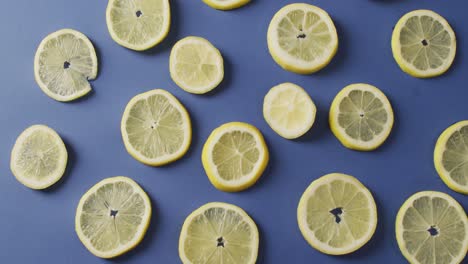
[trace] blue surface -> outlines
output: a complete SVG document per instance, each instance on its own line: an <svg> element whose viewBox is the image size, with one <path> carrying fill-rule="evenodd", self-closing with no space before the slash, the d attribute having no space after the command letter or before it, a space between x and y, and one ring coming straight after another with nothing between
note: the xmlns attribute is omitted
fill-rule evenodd
<svg viewBox="0 0 468 264"><path fill-rule="evenodd" d="M439 134L452 123L468 118L468 97L467 80L468 66L466 13L468 2L461 0L444 1L434 0L416 1L392 0L324 0L306 1L326 9L335 21L339 35L340 50L329 66L314 75L302 76L284 71L274 63L267 50L266 33L271 16L284 5L293 1L254 0L250 5L235 11L225 12L213 10L198 0L171 0L173 18L170 34L162 44L147 52L134 52L117 45L108 34L105 21L106 0L57 0L39 1L16 0L5 2L0 11L0 73L1 77L0 114L1 133L0 142L0 263L180 263L178 252L179 231L186 216L201 205L211 201L223 201L241 206L253 217L262 233L258 263L405 263L394 238L394 221L398 208L413 193L423 190L436 190L448 193L468 209L468 198L449 190L439 178L432 164L433 147ZM296 209L300 196L311 181L329 172L342 172L353 175L363 182L373 193L378 206L379 224L373 239L360 250L348 256L332 257L319 253L305 242L296 224ZM75 208L82 194L101 179L117 175L131 176L146 190L152 199L154 211L151 225L143 242L132 252L111 261L101 260L90 254L80 242L74 231ZM189 151L183 159L163 168L152 168L139 163L126 152L120 136L120 120L125 106L132 96L154 88L166 88L185 104L193 121L193 141ZM98 52L100 68L98 79L91 83L95 91L84 99L71 103L59 103L47 97L36 85L33 75L33 59L36 48L43 37L56 30L67 27L81 31L91 39ZM256 185L247 191L231 194L218 191L209 182L201 165L200 156L203 143L214 128L228 121L245 121L257 126L265 135L271 154L269 167ZM445 17L456 31L458 48L456 59L450 71L442 77L428 80L415 79L402 72L393 59L390 47L392 27L405 12L422 8L432 9ZM356 82L366 82L381 88L388 96L394 107L396 122L390 137L380 149L369 154L345 149L329 131L327 119L329 105L338 91L345 86ZM65 139L70 156L67 173L60 182L47 191L30 190L16 181L9 169L10 152L16 138L22 130L35 123L46 124L53 128ZM179 39L188 35L205 37L221 50L225 61L225 80L213 93L203 96L189 94L177 87L169 77L168 59L171 46ZM293 141L281 138L270 129L262 117L262 98L272 86L285 81L296 83L307 90L317 105L318 115L314 128L303 138Z"/></svg>

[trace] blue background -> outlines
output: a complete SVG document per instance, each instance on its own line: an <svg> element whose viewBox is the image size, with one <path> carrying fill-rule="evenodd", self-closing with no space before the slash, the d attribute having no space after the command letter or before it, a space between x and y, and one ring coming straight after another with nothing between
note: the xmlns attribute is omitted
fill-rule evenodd
<svg viewBox="0 0 468 264"><path fill-rule="evenodd" d="M229 202L242 207L253 217L259 227L261 239L258 263L405 263L394 237L394 220L399 207L411 194L423 190L436 190L448 193L468 209L468 198L452 191L439 179L432 162L434 144L440 133L454 122L468 118L467 91L468 66L466 13L468 2L461 0L444 1L436 0L415 1L403 0L307 0L330 12L339 33L339 51L329 66L316 74L303 76L284 71L274 63L267 50L266 35L268 25L275 12L290 1L255 0L243 8L228 12L217 11L196 0L172 0L172 26L169 34L162 44L146 52L135 52L117 45L108 33L105 21L106 0L55 0L39 1L15 0L5 2L0 11L0 74L1 78L0 113L0 263L180 263L178 252L179 231L186 216L204 203L215 201ZM306 243L296 225L296 207L300 197L312 180L331 172L341 172L353 175L363 182L373 193L378 206L379 220L377 231L369 243L353 254L337 257L321 254ZM150 227L143 241L136 249L121 257L108 261L94 257L80 242L74 230L75 209L82 194L101 179L118 175L131 176L147 191L153 202L154 213ZM152 168L139 163L126 152L121 139L120 122L125 105L134 95L155 88L164 88L179 98L189 111L193 122L193 141L189 151L181 160L162 168ZM98 53L100 69L98 79L92 82L93 92L85 98L71 103L59 103L46 96L35 83L33 75L33 59L37 46L46 35L61 28L71 28L81 31L91 39ZM244 121L256 126L263 132L270 150L271 158L268 168L258 183L247 191L232 194L220 192L209 183L200 161L202 145L214 128L229 121ZM451 24L457 36L458 51L452 68L442 77L426 80L411 77L401 71L392 57L390 45L392 28L404 13L419 8L432 9L445 17ZM396 121L393 131L385 144L375 152L365 153L348 150L341 145L329 130L327 119L330 103L339 90L349 84L358 82L371 83L386 93L394 107ZM47 124L58 132L66 143L70 155L67 173L61 181L46 191L34 191L18 183L9 170L10 151L18 134L29 126L38 123ZM202 96L186 93L175 85L168 74L168 59L171 47L177 40L188 35L203 36L220 49L225 60L225 80L214 92ZM311 131L301 139L292 141L281 138L270 129L262 117L263 97L271 87L282 82L294 82L307 90L318 107L317 119Z"/></svg>

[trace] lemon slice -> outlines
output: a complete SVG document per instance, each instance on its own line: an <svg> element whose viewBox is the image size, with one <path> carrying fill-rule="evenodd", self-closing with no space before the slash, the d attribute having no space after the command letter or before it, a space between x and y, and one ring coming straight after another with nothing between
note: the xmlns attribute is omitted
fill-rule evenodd
<svg viewBox="0 0 468 264"><path fill-rule="evenodd" d="M409 262L413 264L424 264L435 263L457 264L462 262L465 257L468 250L468 220L465 212L458 202L448 195L440 192L428 191L413 194L401 207L397 215L396 222L396 236L399 247L402 253Z"/></svg>
<svg viewBox="0 0 468 264"><path fill-rule="evenodd" d="M97 57L93 46L91 42L86 36L79 32L71 29L63 29L50 34L42 40L36 52L34 62L34 69L35 79L39 86L46 95L58 101L71 101L81 97L87 94L91 91L91 86L88 81L97 78L98 66Z"/></svg>
<svg viewBox="0 0 468 264"><path fill-rule="evenodd" d="M338 46L338 38L335 26L329 15L323 10L315 6L303 3L296 3L285 6L276 13L269 25L267 37L269 51L275 61L286 70L301 74L307 74L315 72L325 67L332 59L336 53Z"/></svg>
<svg viewBox="0 0 468 264"><path fill-rule="evenodd" d="M223 59L218 49L205 39L191 36L178 41L171 50L170 59L170 73L173 80L178 86L189 93L202 94L209 92L218 86L224 78L224 70Z"/></svg>
<svg viewBox="0 0 468 264"><path fill-rule="evenodd" d="M258 129L251 125L240 122L232 122L223 125L215 129L208 138L203 148L202 155L202 163L209 179L214 186L220 190L231 192L240 191L246 189L254 184L262 174L268 164L269 156L268 149L261 133Z"/></svg>
<svg viewBox="0 0 468 264"><path fill-rule="evenodd" d="M435 167L442 180L453 190L464 194L468 194L468 121L461 121L449 127L442 133L437 141L434 152L434 161Z"/></svg>
<svg viewBox="0 0 468 264"><path fill-rule="evenodd" d="M230 10L238 8L243 6L250 2L250 0L203 0L204 3L211 7L215 9L222 10Z"/></svg>
<svg viewBox="0 0 468 264"><path fill-rule="evenodd" d="M167 35L170 29L171 17L169 0L109 0L106 12L106 19L108 30L113 40L122 46L130 49L139 51L146 50L153 47L162 41Z"/></svg>
<svg viewBox="0 0 468 264"><path fill-rule="evenodd" d="M160 166L174 161L182 157L187 151L191 142L191 123L189 115L184 107L173 95L166 91L159 89L140 94L131 99L126 107L122 118L121 129L123 140L126 148L130 155L142 163L153 166Z"/></svg>
<svg viewBox="0 0 468 264"><path fill-rule="evenodd" d="M392 107L386 96L376 87L366 84L359 83L350 85L341 90L333 100L330 110L329 119L331 130L343 145L351 149L366 151L374 150L382 144L386 140L390 133L393 125L394 119Z"/></svg>
<svg viewBox="0 0 468 264"><path fill-rule="evenodd" d="M312 126L315 120L316 112L316 107L310 97L304 89L292 83L284 83L271 88L270 90L264 98L263 111L264 118L273 130L281 136L288 139L294 139L299 137L306 133Z"/></svg>
<svg viewBox="0 0 468 264"><path fill-rule="evenodd" d="M377 224L377 214L376 205L372 196L368 189L355 178L348 175L337 173L332 173L324 176L312 182L301 197L297 211L298 224L301 232L304 237L312 247L324 253L332 255L341 255L350 253L356 251L369 241L374 234Z"/></svg>
<svg viewBox="0 0 468 264"><path fill-rule="evenodd" d="M238 207L230 204L214 202L204 205L190 214L185 221L182 228L179 241L179 256L184 264L219 263L233 263L252 264L256 263L258 253L259 241L259 237L258 230L254 222L245 211Z"/></svg>
<svg viewBox="0 0 468 264"><path fill-rule="evenodd" d="M60 136L52 129L44 125L33 125L22 132L16 141L11 154L10 168L17 180L27 187L34 189L45 189L60 180L64 173L66 168L68 157L66 148Z"/></svg>
<svg viewBox="0 0 468 264"><path fill-rule="evenodd" d="M149 225L151 216L151 204L147 195L138 184L129 178L120 176L105 179L96 184L84 194L80 200L76 211L75 226L76 233L81 241L90 252L96 256L103 258L110 258L118 256L127 252L137 246L144 236Z"/></svg>
<svg viewBox="0 0 468 264"><path fill-rule="evenodd" d="M395 60L403 71L415 77L426 78L441 75L449 69L454 59L456 52L456 39L455 34L448 22L441 15L429 10L416 10L406 14L399 20L394 29L392 37L392 49Z"/></svg>

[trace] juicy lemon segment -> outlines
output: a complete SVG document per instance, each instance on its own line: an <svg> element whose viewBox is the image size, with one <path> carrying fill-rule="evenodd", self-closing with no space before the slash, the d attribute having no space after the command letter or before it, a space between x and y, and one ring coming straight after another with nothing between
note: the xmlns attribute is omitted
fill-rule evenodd
<svg viewBox="0 0 468 264"><path fill-rule="evenodd" d="M170 29L171 17L169 0L109 0L106 12L106 19L108 30L113 40L122 46L130 49L139 51L146 50L153 47L162 41L167 35Z"/></svg>
<svg viewBox="0 0 468 264"><path fill-rule="evenodd" d="M223 125L215 129L208 138L203 148L202 155L202 163L209 179L214 186L220 190L230 192L241 191L253 185L260 177L268 164L269 156L268 149L261 133L258 129L251 125L240 122L232 122Z"/></svg>
<svg viewBox="0 0 468 264"><path fill-rule="evenodd" d="M394 29L392 37L392 46L393 56L403 71L415 77L426 78L441 75L449 69L454 59L456 52L456 37L454 32L448 22L441 15L429 10L416 10L406 14L399 20Z"/></svg>
<svg viewBox="0 0 468 264"><path fill-rule="evenodd" d="M329 63L336 53L338 46L338 38L335 26L329 15L323 10L318 7L312 5L301 3L296 3L285 6L276 13L270 23L267 36L269 51L275 61L286 70L301 74L307 74L315 72L323 68Z"/></svg>
<svg viewBox="0 0 468 264"><path fill-rule="evenodd" d="M121 130L124 143L127 150L134 158L143 163L152 166L160 166L174 161L182 157L187 151L191 142L191 121L188 113L182 104L170 93L161 89L156 89L138 95L131 99L125 109L122 119L121 126Z"/></svg>
<svg viewBox="0 0 468 264"><path fill-rule="evenodd" d="M263 111L264 118L273 130L281 136L288 139L295 139L305 134L312 126L315 120L316 112L316 107L307 92L301 87L291 83L284 83L271 88L270 90L264 98Z"/></svg>
<svg viewBox="0 0 468 264"><path fill-rule="evenodd" d="M215 88L220 84L224 77L224 66L222 56L218 49L211 44L208 40L198 37L190 36L178 41L171 50L170 59L170 72L172 80L181 88L190 93L199 94L203 94L208 92Z"/></svg>
<svg viewBox="0 0 468 264"><path fill-rule="evenodd" d="M224 203L214 202L204 205L190 214L185 221L182 228L179 241L179 256L184 264L221 263L233 263L252 264L256 263L258 253L259 241L259 237L258 230L254 222L245 211L234 205Z"/></svg>
<svg viewBox="0 0 468 264"><path fill-rule="evenodd" d="M222 10L230 10L238 8L243 6L250 2L250 0L203 0L204 3L211 7L215 9Z"/></svg>
<svg viewBox="0 0 468 264"><path fill-rule="evenodd" d="M75 226L76 233L81 241L90 252L96 256L103 258L110 258L118 256L134 248L143 238L149 225L151 216L151 202L147 195L136 182L126 177L119 176L105 179L95 185L84 194L80 200L76 211Z"/></svg>
<svg viewBox="0 0 468 264"><path fill-rule="evenodd" d="M95 79L97 75L98 67L97 57L93 46L90 40L84 35L76 30L68 29L63 29L50 34L42 40L36 52L34 62L34 69L35 79L39 86L45 94L56 100L65 102L74 100L88 94L91 90L91 86L88 81Z"/></svg>
<svg viewBox="0 0 468 264"><path fill-rule="evenodd" d="M440 192L428 191L413 194L401 207L397 215L396 222L396 238L400 249L402 253L409 262L413 264L434 264L438 263L457 264L462 262L465 257L468 250L468 220L465 212L458 202L448 195Z"/></svg>
<svg viewBox="0 0 468 264"><path fill-rule="evenodd" d="M329 119L331 130L343 145L351 149L366 151L374 150L382 144L386 140L390 133L393 125L394 119L392 107L386 96L376 87L366 84L353 84L346 87L339 92L333 101L330 110Z"/></svg>
<svg viewBox="0 0 468 264"><path fill-rule="evenodd" d="M434 162L436 170L443 181L453 190L464 194L468 194L468 121L461 121L446 129L440 136L437 141L434 152Z"/></svg>
<svg viewBox="0 0 468 264"><path fill-rule="evenodd" d="M355 178L348 175L337 173L333 173L324 176L312 182L301 197L298 207L297 212L298 225L302 234L311 246L324 253L334 255L341 255L350 253L355 251L368 242L374 234L377 224L377 213L375 201L368 189Z"/></svg>
<svg viewBox="0 0 468 264"><path fill-rule="evenodd" d="M22 132L16 141L11 154L10 168L17 180L26 186L33 189L45 189L60 180L64 173L67 165L68 155L65 145L59 135L52 129L43 125L33 125Z"/></svg>

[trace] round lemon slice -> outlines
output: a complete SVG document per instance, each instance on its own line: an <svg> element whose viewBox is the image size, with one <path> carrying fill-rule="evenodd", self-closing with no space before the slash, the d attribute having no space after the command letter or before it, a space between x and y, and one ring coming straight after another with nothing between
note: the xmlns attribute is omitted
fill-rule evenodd
<svg viewBox="0 0 468 264"><path fill-rule="evenodd" d="M170 73L173 80L178 86L189 93L202 94L209 92L218 86L224 78L224 67L222 55L217 48L213 46L210 42L203 38L190 36L178 41L171 50L170 59Z"/></svg>
<svg viewBox="0 0 468 264"><path fill-rule="evenodd" d="M454 59L456 52L456 37L454 32L448 22L441 15L429 10L416 10L406 14L399 20L394 29L391 43L394 58L402 70L412 76L422 78L434 77L442 74L449 69Z"/></svg>
<svg viewBox="0 0 468 264"><path fill-rule="evenodd" d="M448 195L440 192L428 191L413 194L401 207L396 218L396 237L400 250L409 263L416 264L439 263L456 264L461 263L465 257L468 250L468 220L466 214L460 204Z"/></svg>
<svg viewBox="0 0 468 264"><path fill-rule="evenodd" d="M253 185L260 177L268 164L269 156L268 149L261 133L258 129L251 125L240 122L232 122L223 125L215 129L208 138L203 148L202 155L202 163L209 179L214 186L220 190L224 191L233 192L244 190Z"/></svg>
<svg viewBox="0 0 468 264"><path fill-rule="evenodd" d="M263 114L266 121L273 130L281 136L287 139L294 139L299 137L306 133L312 126L315 120L316 112L316 107L307 92L301 87L291 83L284 83L271 88L264 99L263 110Z"/></svg>
<svg viewBox="0 0 468 264"><path fill-rule="evenodd" d="M142 163L152 166L160 166L174 161L182 157L187 151L191 142L191 123L189 115L184 107L173 95L166 91L160 89L156 89L138 95L132 98L126 107L122 118L121 129L124 144L129 154Z"/></svg>
<svg viewBox="0 0 468 264"><path fill-rule="evenodd" d="M59 135L52 129L43 125L33 125L21 133L12 149L10 165L11 171L19 182L28 187L34 189L45 189L60 180L64 173L67 165L68 155L65 145Z"/></svg>
<svg viewBox="0 0 468 264"><path fill-rule="evenodd" d="M351 149L364 151L368 151L376 149L386 140L390 133L393 125L394 119L392 107L386 96L376 87L366 84L353 84L346 87L339 92L333 101L330 110L329 119L331 130L343 145Z"/></svg>
<svg viewBox="0 0 468 264"><path fill-rule="evenodd" d="M250 2L250 0L203 0L204 3L211 7L215 9L222 10L230 10L242 7L243 6Z"/></svg>
<svg viewBox="0 0 468 264"><path fill-rule="evenodd" d="M44 93L55 100L65 102L74 100L88 94L91 90L91 86L88 81L97 78L98 66L97 57L93 46L90 40L84 35L76 30L68 29L63 29L50 34L42 40L36 52L34 62L34 68L35 80Z"/></svg>
<svg viewBox="0 0 468 264"><path fill-rule="evenodd" d="M84 194L80 200L76 211L75 226L76 233L81 241L88 250L97 257L106 258L116 257L125 253L137 246L144 236L149 225L151 216L151 204L147 195L141 187L129 178L120 176L105 179L95 185Z"/></svg>
<svg viewBox="0 0 468 264"><path fill-rule="evenodd" d="M468 194L468 121L461 121L449 127L442 133L437 141L434 152L434 161L435 167L442 180L453 190L464 194Z"/></svg>
<svg viewBox="0 0 468 264"><path fill-rule="evenodd" d="M298 224L301 232L304 237L312 247L324 253L332 255L341 255L350 253L356 251L369 241L374 234L377 224L377 213L375 201L368 189L355 178L346 174L332 173L324 176L312 182L301 197L297 211Z"/></svg>
<svg viewBox="0 0 468 264"><path fill-rule="evenodd" d="M323 10L315 6L303 3L294 3L286 6L279 10L274 16L269 26L267 37L269 51L276 63L286 70L301 74L306 74L313 73L325 67L332 59L336 53L338 46L338 38L335 26L329 15Z"/></svg>
<svg viewBox="0 0 468 264"><path fill-rule="evenodd" d="M171 17L169 0L109 0L106 12L106 19L108 30L113 40L122 46L130 49L140 51L149 49L160 43L167 35L170 29Z"/></svg>
<svg viewBox="0 0 468 264"><path fill-rule="evenodd" d="M245 211L234 205L217 202L212 202L204 205L190 214L185 221L182 228L179 241L179 256L184 264L217 263L233 263L252 264L256 263L258 253L259 241L259 237L258 230L254 222Z"/></svg>

